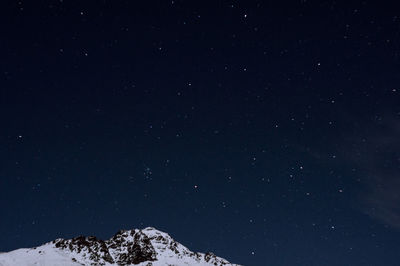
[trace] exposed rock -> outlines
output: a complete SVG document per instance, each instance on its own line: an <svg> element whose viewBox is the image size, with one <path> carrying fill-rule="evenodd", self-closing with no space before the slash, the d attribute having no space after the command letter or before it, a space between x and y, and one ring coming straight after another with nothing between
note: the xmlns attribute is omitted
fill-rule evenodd
<svg viewBox="0 0 400 266"><path fill-rule="evenodd" d="M174 240L167 234L150 227L140 230L121 230L108 240L103 240L99 239L94 236L79 236L72 239L57 239L49 243L39 247L35 254L41 255L40 260L44 261L43 264L35 262L29 265L51 265L45 261L49 253L51 253L56 256L60 256L60 250L62 253L62 259L70 258L70 263L74 265L78 264L83 265L94 265L98 266L105 265L139 265L143 266L174 265L194 265L198 264L205 265L234 265L212 253L201 253L193 252ZM7 266L10 265L2 262L1 256L13 253L14 252L0 254L0 264ZM26 249L24 255L29 254L31 256L30 252L35 249ZM71 265L62 263L62 265ZM18 255L19 259L22 256Z"/></svg>

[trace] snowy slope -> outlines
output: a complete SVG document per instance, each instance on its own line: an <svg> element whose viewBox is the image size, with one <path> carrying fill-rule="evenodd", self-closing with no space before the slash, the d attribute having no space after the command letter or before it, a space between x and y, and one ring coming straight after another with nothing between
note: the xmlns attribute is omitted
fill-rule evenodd
<svg viewBox="0 0 400 266"><path fill-rule="evenodd" d="M175 241L166 233L162 232L150 227L140 230L137 229L124 231L120 231L110 239L105 241L97 239L96 237L79 237L67 240L62 239L58 239L35 248L15 250L7 253L0 253L0 266L13 266L17 265L30 266L66 266L89 265L131 265L150 266L173 265L196 265L200 266L221 265L235 265L211 253L204 254L191 251L179 243Z"/></svg>

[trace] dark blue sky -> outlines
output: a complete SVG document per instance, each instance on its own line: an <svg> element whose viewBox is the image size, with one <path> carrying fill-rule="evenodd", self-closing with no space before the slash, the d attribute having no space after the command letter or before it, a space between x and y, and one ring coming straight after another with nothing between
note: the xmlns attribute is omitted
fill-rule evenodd
<svg viewBox="0 0 400 266"><path fill-rule="evenodd" d="M153 226L170 234L192 250L211 251L233 262L250 265L398 265L400 244L400 15L398 8L371 1L299 1L280 4L262 1L5 1L0 4L0 201L2 208L0 223L0 251L38 245L59 237L68 238L83 234L108 238L118 230Z"/></svg>

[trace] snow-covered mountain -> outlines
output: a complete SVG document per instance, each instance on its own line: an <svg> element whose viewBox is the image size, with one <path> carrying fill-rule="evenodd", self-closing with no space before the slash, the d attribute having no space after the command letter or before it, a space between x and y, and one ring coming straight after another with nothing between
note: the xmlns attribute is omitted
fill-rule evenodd
<svg viewBox="0 0 400 266"><path fill-rule="evenodd" d="M166 233L162 232L150 227L140 230L136 229L117 232L113 237L105 241L92 236L86 237L81 236L71 239L58 239L35 248L27 248L15 250L7 253L0 253L0 266L54 266L103 265L136 265L145 266L178 265L201 265L205 266L214 265L235 265L222 258L218 257L212 253L208 253L204 254L191 251L181 244L175 241Z"/></svg>

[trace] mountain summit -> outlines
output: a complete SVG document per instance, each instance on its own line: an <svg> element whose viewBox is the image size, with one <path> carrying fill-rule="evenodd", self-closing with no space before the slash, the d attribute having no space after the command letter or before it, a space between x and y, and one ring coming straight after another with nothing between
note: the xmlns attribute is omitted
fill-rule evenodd
<svg viewBox="0 0 400 266"><path fill-rule="evenodd" d="M123 230L116 233L113 237L108 240L100 240L93 236L86 237L81 236L71 239L57 239L38 247L26 249L20 249L5 253L0 253L0 266L12 266L16 265L31 266L29 265L42 266L49 265L53 266L104 265L127 265L156 266L167 265L171 266L190 265L214 266L225 265L235 265L222 258L218 257L212 253L201 253L193 252L173 239L166 233L159 231L154 228L149 227L144 229Z"/></svg>

